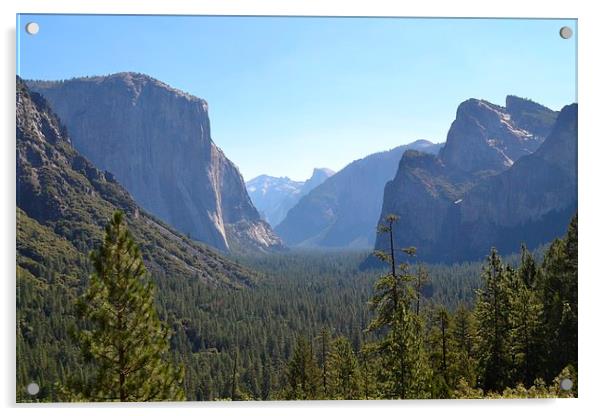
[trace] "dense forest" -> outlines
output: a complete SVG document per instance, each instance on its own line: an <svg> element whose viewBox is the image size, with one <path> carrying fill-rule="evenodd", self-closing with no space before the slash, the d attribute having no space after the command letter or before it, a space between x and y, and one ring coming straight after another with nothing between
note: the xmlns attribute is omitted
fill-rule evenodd
<svg viewBox="0 0 602 416"><path fill-rule="evenodd" d="M38 278L20 266L18 275L17 370L17 401L96 400L121 400L112 395L81 386L119 385L111 363L103 353L119 337L112 333L107 306L116 299L130 298L143 318L132 320L139 331L121 331L123 337L138 333L130 354L132 361L144 357L159 371L135 376L164 387L161 391L137 390L124 400L186 399L191 400L365 399L513 397L574 397L577 390L577 219L575 215L565 237L531 253L525 247L517 248L518 254L503 260L493 248L485 262L450 265L423 265L415 249L390 246L390 251L374 253L383 261L383 268L360 270L366 252L293 252L239 257L234 259L240 266L256 270L260 276L250 288L236 288L209 284L199 279L173 279L155 271L146 273L134 240L124 243L137 268L119 295L111 294L103 274L108 266L119 267L108 248L109 226L103 244L90 259L55 249L61 241L44 241L44 231L25 221L19 222L20 232L37 236L48 252ZM35 399L26 394L25 386L34 381L42 387ZM381 227L383 234L395 229L395 217ZM565 378L574 382L569 391L559 387Z"/></svg>

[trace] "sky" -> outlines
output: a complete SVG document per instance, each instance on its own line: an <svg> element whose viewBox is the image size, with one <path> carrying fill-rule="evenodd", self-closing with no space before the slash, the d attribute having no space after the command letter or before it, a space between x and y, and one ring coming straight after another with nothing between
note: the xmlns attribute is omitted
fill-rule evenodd
<svg viewBox="0 0 602 416"><path fill-rule="evenodd" d="M261 174L305 180L316 166L339 170L354 160L419 139L444 142L459 103L469 98L480 98L503 105L508 94L529 98L556 110L576 101L576 20L353 18L174 16L19 15L17 19L17 73L24 79L55 80L128 71L144 73L208 101L213 140L238 167L247 181ZM39 33L33 37L24 32L25 25L32 21L39 24ZM559 37L561 26L570 26L575 34L569 41Z"/></svg>

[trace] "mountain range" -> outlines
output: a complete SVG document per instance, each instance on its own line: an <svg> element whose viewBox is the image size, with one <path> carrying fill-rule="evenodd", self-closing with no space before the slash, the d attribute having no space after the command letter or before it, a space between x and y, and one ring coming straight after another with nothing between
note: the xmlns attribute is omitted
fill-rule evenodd
<svg viewBox="0 0 602 416"><path fill-rule="evenodd" d="M577 206L577 104L566 106L558 113L529 100L508 96L505 108L482 100L470 99L460 105L444 146L437 156L414 151L404 153L394 178L385 185L380 223L390 213L398 216L394 241L397 247L416 246L421 260L453 262L483 258L493 245L503 252L513 251L522 242L534 247L548 242L562 234ZM379 250L387 249L389 243L387 235L378 235L375 247Z"/></svg>
<svg viewBox="0 0 602 416"><path fill-rule="evenodd" d="M503 251L515 249L522 241L534 247L561 235L577 206L577 105L571 105L558 112L524 98L508 96L503 106L472 97L459 105L443 145L420 140L356 160L337 172L317 168L306 182L262 175L245 183L238 169L212 140L207 102L146 75L128 72L110 75L78 78L65 81L27 81L27 88L20 80L17 93L24 105L18 114L33 139L18 142L19 216L50 228L57 235L88 246L98 234L85 229L83 218L95 225L110 212L105 201L153 225L155 231L136 231L147 238L168 238L170 247L188 246L179 255L199 250L216 255L194 239L223 251L247 252L282 250L286 246L323 249L385 249L388 242L376 233L377 226L388 213L399 216L395 238L396 247L415 246L423 260L452 262L482 258L492 245ZM101 213L90 208L72 208L72 198L82 207L91 205L81 201L81 192L104 200L93 206L106 206ZM80 172L86 172L88 183L65 189ZM65 214L69 214L68 225L82 228L77 237L63 225ZM201 269L184 261L175 262L191 271ZM48 172L49 166L59 166L69 173Z"/></svg>
<svg viewBox="0 0 602 416"><path fill-rule="evenodd" d="M287 244L292 246L326 248L344 248L363 249L373 247L375 239L374 232L382 205L383 190L386 182L392 179L395 174L399 161L406 150L417 149L425 152L436 153L443 145L432 143L426 140L419 140L406 145L399 146L391 150L373 154L353 162L326 180L299 200L297 204L289 210L287 216L275 229Z"/></svg>
<svg viewBox="0 0 602 416"><path fill-rule="evenodd" d="M27 81L28 88L43 95L69 132L74 148L100 169L110 171L144 209L190 237L222 250L267 250L282 248L281 241L273 232L269 224L262 220L247 194L244 182L237 168L214 143L211 136L207 102L170 86L147 75L127 72L104 76L85 77L62 81Z"/></svg>
<svg viewBox="0 0 602 416"><path fill-rule="evenodd" d="M315 168L311 177L305 181L294 181L287 177L277 177L266 175L261 175L247 182L246 185L248 193L253 203L265 220L273 227L277 226L286 216L289 210L298 202L300 198L325 181L328 177L332 176L335 172L326 168Z"/></svg>

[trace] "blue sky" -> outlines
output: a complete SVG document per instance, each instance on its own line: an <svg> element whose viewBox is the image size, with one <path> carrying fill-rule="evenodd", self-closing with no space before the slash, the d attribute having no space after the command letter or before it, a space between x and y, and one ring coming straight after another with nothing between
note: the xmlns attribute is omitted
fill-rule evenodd
<svg viewBox="0 0 602 416"><path fill-rule="evenodd" d="M301 180L307 178L315 166L339 170L353 160L418 139L444 141L458 104L467 98L476 97L503 104L508 93L527 97L555 109L576 100L576 35L568 41L557 35L561 26L571 26L576 33L576 22L571 20L336 18L137 16L22 15L18 22L18 73L25 79L57 79L131 71L145 73L208 101L213 139L237 165L246 181L263 173ZM24 25L31 20L40 24L40 31L35 37L25 34Z"/></svg>

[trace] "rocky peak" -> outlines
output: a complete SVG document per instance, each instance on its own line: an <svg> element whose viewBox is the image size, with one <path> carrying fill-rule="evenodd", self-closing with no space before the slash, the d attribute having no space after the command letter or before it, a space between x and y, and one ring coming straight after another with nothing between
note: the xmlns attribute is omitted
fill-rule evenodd
<svg viewBox="0 0 602 416"><path fill-rule="evenodd" d="M524 108L532 108L528 105L518 104L518 99L510 98L514 115L506 108L491 103L484 100L470 99L460 104L457 110L456 117L449 130L446 143L440 155L444 163L467 172L476 173L494 173L502 171L513 165L516 160L535 151L545 138L524 128L534 125L533 118ZM551 127L556 118L547 118L539 117L538 121L541 125L537 128L538 132ZM516 123L515 118L520 118L521 123Z"/></svg>
<svg viewBox="0 0 602 416"><path fill-rule="evenodd" d="M301 190L301 194L303 195L309 192L316 187L322 183L331 176L335 173L335 172L327 168L314 168L312 175L304 184Z"/></svg>
<svg viewBox="0 0 602 416"><path fill-rule="evenodd" d="M448 135L448 141L438 157L410 150L404 153L395 176L385 187L380 222L388 214L399 215L396 238L397 247L416 246L422 259L433 261L461 261L482 258L493 245L505 253L517 249L523 241L533 248L562 234L576 208L577 170L576 156L577 134L577 104L565 106L559 116L551 110L532 102L514 97L509 99L509 109L482 100L470 99L460 105ZM550 133L542 144L540 136L524 128L534 124L537 119ZM377 235L376 249L385 249L389 244L384 235ZM553 126L548 125L553 117Z"/></svg>

